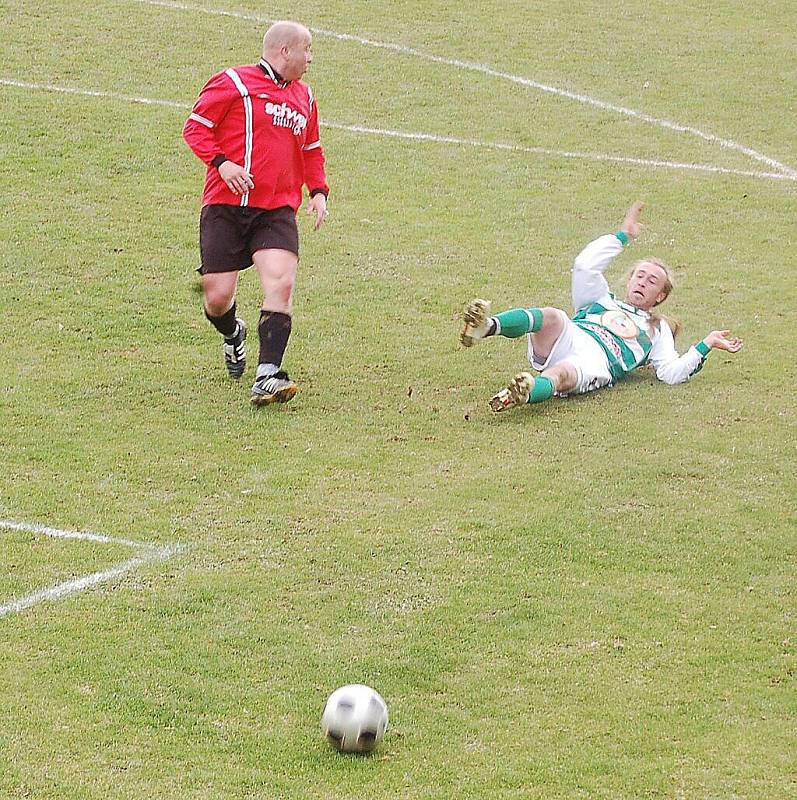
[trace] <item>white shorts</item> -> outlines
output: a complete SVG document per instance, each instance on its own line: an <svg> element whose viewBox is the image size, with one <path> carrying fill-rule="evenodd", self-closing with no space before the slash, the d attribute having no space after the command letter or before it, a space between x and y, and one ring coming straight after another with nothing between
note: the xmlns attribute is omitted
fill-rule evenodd
<svg viewBox="0 0 797 800"><path fill-rule="evenodd" d="M611 385L613 381L609 368L608 359L601 345L587 333L572 322L565 313L561 312L565 324L562 332L554 344L548 357L542 362L534 353L531 334L528 338L528 358L535 370L541 372L561 362L568 362L574 366L578 375L576 387L569 394L580 394Z"/></svg>

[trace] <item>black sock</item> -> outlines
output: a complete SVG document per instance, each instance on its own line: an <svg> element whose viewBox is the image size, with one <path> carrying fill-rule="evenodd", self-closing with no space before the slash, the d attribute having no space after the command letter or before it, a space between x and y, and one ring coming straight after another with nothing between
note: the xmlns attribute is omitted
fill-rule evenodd
<svg viewBox="0 0 797 800"><path fill-rule="evenodd" d="M265 310L261 310L258 330L260 345L259 364L271 364L280 367L291 331L292 323L292 317L286 313Z"/></svg>
<svg viewBox="0 0 797 800"><path fill-rule="evenodd" d="M205 313L206 317L217 330L226 338L231 338L235 335L237 326L236 313L236 304L234 301L231 308L222 315L217 317L211 316L205 307Z"/></svg>

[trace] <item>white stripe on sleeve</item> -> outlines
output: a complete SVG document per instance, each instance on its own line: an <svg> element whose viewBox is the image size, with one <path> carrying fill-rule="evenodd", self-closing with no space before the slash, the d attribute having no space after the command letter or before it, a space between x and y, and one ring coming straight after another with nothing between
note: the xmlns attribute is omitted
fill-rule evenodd
<svg viewBox="0 0 797 800"><path fill-rule="evenodd" d="M192 112L189 118L211 129L214 128L214 123L210 120L198 114Z"/></svg>

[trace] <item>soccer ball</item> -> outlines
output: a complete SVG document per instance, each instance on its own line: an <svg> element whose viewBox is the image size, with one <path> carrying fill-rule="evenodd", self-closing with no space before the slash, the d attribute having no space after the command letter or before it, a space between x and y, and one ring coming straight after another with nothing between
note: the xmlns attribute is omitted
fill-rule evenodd
<svg viewBox="0 0 797 800"><path fill-rule="evenodd" d="M353 753L366 753L372 751L383 737L388 723L388 710L385 701L374 689L362 684L351 684L336 689L328 699L321 718L322 730L329 743L340 752Z"/></svg>

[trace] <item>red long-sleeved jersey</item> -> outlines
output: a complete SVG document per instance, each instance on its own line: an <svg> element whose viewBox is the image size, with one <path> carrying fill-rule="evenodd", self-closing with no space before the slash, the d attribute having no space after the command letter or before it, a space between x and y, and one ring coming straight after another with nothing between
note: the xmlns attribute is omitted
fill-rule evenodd
<svg viewBox="0 0 797 800"><path fill-rule="evenodd" d="M271 209L286 206L298 210L302 201L302 186L306 185L311 193L317 190L329 193L325 172L325 156L320 141L317 106L311 89L303 81L282 82L265 60L258 64L231 68L212 76L203 88L183 129L183 137L196 156L208 165L201 205L226 204ZM254 188L239 197L229 190L213 163L221 155L247 169L253 176Z"/></svg>

